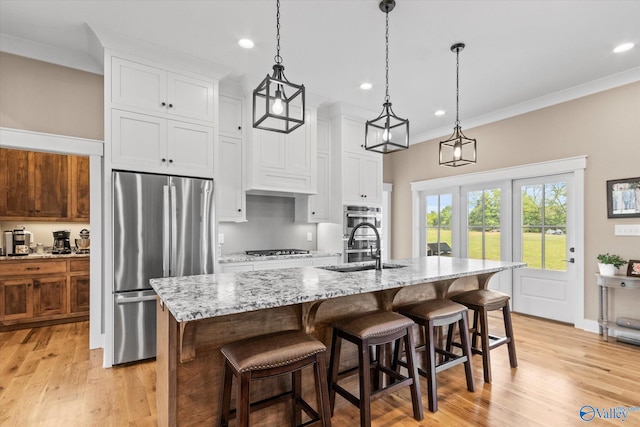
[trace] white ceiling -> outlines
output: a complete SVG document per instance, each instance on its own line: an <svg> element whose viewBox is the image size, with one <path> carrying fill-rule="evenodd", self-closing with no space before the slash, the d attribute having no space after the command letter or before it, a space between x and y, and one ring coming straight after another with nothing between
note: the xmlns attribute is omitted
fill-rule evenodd
<svg viewBox="0 0 640 427"><path fill-rule="evenodd" d="M439 1L397 0L397 6L390 14L390 95L396 115L410 120L412 142L448 135L452 131L455 118L455 55L449 49L454 42L464 42L468 46L460 55L460 119L467 136L473 137L471 127L640 79L640 1ZM258 80L271 71L275 49L275 0L125 1L30 1L0 0L0 50L97 71L89 53L90 43L86 23L229 67L231 78L247 75ZM292 82L305 84L308 92L325 98L329 102L340 101L365 108L377 114L381 109L384 96L384 14L378 9L378 0L281 0L281 53L287 76ZM617 55L611 50L622 42L635 42L636 48ZM236 41L245 37L256 41L253 50L240 49ZM365 93L358 86L365 81L372 82L373 89ZM438 108L447 111L443 117L433 116Z"/></svg>

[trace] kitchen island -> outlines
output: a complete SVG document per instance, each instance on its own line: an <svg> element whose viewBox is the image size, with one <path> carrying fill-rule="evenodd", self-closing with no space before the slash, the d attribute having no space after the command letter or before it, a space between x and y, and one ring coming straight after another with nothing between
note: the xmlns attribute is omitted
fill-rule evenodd
<svg viewBox="0 0 640 427"><path fill-rule="evenodd" d="M329 347L331 338L331 323L337 318L377 309L390 310L397 305L422 299L443 298L450 293L475 288L485 288L493 275L501 271L524 267L525 263L520 263L444 257L427 257L393 261L393 267L378 271L338 272L335 265L326 268L306 267L250 272L153 279L150 284L158 294L156 391L158 411L158 425L163 426L186 425L215 425L218 421L223 370L223 358L219 350L224 345L238 340L281 330L302 329L318 338ZM261 425L279 425L288 415L287 404L282 404L257 413ZM255 387L252 399L257 400L287 387L288 377L281 377ZM304 394L312 393L312 372L305 372L303 379L305 386ZM355 351L352 355L345 349L346 360L355 360ZM345 402L337 399L338 406Z"/></svg>

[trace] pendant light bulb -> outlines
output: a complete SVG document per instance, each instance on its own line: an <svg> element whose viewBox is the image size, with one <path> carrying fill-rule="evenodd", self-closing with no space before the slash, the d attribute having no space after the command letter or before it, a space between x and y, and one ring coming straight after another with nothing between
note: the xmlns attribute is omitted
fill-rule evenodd
<svg viewBox="0 0 640 427"><path fill-rule="evenodd" d="M382 138L382 140L385 142L390 142L392 138L392 135L388 127L383 131Z"/></svg>
<svg viewBox="0 0 640 427"><path fill-rule="evenodd" d="M282 94L280 90L277 90L276 93L271 109L274 114L278 114L279 115L283 113L284 109L283 103L282 100Z"/></svg>
<svg viewBox="0 0 640 427"><path fill-rule="evenodd" d="M454 160L458 161L459 160L462 158L462 148L461 143L459 140L455 143L453 151L453 156Z"/></svg>

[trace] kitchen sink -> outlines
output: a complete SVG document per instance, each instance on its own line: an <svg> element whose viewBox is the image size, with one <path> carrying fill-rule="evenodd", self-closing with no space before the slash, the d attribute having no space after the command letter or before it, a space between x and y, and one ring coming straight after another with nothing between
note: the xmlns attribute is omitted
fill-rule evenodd
<svg viewBox="0 0 640 427"><path fill-rule="evenodd" d="M375 270L375 264L368 264L366 265L334 265L318 267L319 268L331 271L340 272L355 272L371 270ZM382 268L385 269L392 269L406 267L405 265L395 264L391 264L383 263Z"/></svg>

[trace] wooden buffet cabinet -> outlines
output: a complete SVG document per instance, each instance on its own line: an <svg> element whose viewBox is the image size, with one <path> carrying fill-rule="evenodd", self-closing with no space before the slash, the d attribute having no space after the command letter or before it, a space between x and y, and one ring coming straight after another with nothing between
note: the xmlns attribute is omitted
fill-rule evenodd
<svg viewBox="0 0 640 427"><path fill-rule="evenodd" d="M25 220L52 221L58 220L87 222L89 218L89 159L85 157L0 148L0 220L21 221Z"/></svg>
<svg viewBox="0 0 640 427"><path fill-rule="evenodd" d="M85 256L60 256L49 258L21 259L0 261L0 331L49 324L88 320L90 283L89 268L89 255Z"/></svg>

